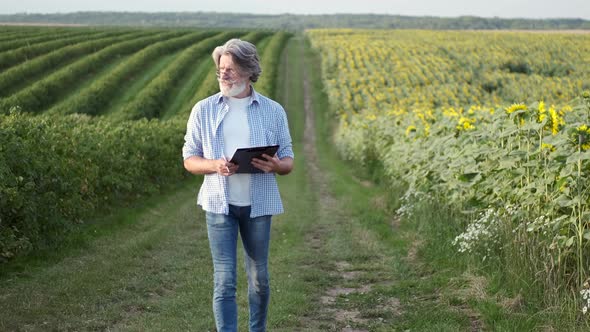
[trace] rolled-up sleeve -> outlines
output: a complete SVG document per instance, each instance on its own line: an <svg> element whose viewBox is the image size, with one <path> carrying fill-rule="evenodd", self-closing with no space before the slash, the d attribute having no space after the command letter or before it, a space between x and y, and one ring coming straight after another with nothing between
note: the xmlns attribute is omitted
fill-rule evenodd
<svg viewBox="0 0 590 332"><path fill-rule="evenodd" d="M187 124L187 128L186 133L184 138L185 140L182 150L183 158L185 160L193 156L203 157L203 151L201 135L201 130L200 115L201 104L197 103L193 108L189 117Z"/></svg>
<svg viewBox="0 0 590 332"><path fill-rule="evenodd" d="M278 128L279 126L278 135L278 140L280 147L277 153L278 158L281 159L287 157L294 158L294 154L292 146L292 140L289 129L286 113L281 107L281 110L278 121Z"/></svg>

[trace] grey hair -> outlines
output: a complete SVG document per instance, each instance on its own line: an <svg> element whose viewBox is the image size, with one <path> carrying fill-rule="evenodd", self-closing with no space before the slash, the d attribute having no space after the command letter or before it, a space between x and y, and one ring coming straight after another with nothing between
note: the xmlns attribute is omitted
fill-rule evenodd
<svg viewBox="0 0 590 332"><path fill-rule="evenodd" d="M216 69L219 69L219 64L221 56L225 54L231 55L234 62L239 68L241 72L248 75L251 82L256 82L258 79L262 71L256 47L252 43L235 38L228 41L223 45L216 47L212 53L212 56L216 66Z"/></svg>

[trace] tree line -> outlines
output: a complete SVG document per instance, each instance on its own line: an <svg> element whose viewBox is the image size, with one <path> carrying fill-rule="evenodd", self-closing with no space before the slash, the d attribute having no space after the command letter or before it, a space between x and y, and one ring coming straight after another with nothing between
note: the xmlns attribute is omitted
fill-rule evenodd
<svg viewBox="0 0 590 332"><path fill-rule="evenodd" d="M272 29L297 30L313 28L371 28L394 29L426 29L445 30L449 29L468 30L472 29L485 30L504 30L508 29L541 30L581 29L590 30L590 21L578 18L531 19L519 18L512 18L508 19L496 17L489 18L470 16L453 17L411 16L376 14L352 14L306 15L285 14L275 15L249 14L209 12L165 12L155 13L133 12L75 12L52 14L23 13L7 15L0 15L0 23L57 24L73 24L117 26L149 26L227 28L268 28Z"/></svg>

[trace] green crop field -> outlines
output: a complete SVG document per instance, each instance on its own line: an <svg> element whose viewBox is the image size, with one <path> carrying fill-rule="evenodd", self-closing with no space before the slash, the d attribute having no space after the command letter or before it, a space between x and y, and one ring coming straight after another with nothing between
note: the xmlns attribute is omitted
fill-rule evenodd
<svg viewBox="0 0 590 332"><path fill-rule="evenodd" d="M266 71L265 79L255 86L261 93L273 95L276 61L289 34L281 32L227 30L101 28L47 28L1 27L3 38L0 42L0 84L0 203L0 257L5 260L43 244L49 234L60 233L60 229L67 229L105 204L121 199L133 199L153 192L163 185L176 182L184 176L179 154L185 124L193 104L216 91L217 86L210 54L213 48L231 38L241 38L257 45Z"/></svg>
<svg viewBox="0 0 590 332"><path fill-rule="evenodd" d="M230 38L241 38L257 45L264 73L255 85L256 90L283 103L298 105L290 114L315 103L318 121L327 121L320 145L328 145L344 161L386 187L393 199L378 204L391 212L396 223L414 224L424 235L424 255L446 257L448 270L454 263L491 276L498 294L505 291L516 298L521 295L533 302L528 308L535 312L550 311L566 321L588 327L583 317L590 306L590 89L590 34L549 32L316 29L291 34L284 31L170 28L0 27L0 265L47 247L57 247L68 231L121 202L132 204L186 180L180 153L190 108L198 101L219 91L210 52ZM389 232L373 236L380 247L395 248ZM489 327L495 318L488 302L479 306ZM302 123L296 122L295 137L304 136ZM381 227L360 219L358 227ZM526 326L538 326L547 322L525 321Z"/></svg>

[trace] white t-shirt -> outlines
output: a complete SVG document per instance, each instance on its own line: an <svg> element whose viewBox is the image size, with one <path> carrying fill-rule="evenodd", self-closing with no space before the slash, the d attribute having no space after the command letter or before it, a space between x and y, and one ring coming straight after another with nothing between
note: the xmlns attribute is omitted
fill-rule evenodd
<svg viewBox="0 0 590 332"><path fill-rule="evenodd" d="M230 160L237 148L245 148L250 147L250 134L247 111L247 107L250 102L250 97L242 98L227 97L226 100L229 106L229 112L224 116L223 123L224 153L227 160ZM251 195L250 190L251 174L239 173L241 174L234 174L228 177L229 199L229 204L239 206L247 206L251 205Z"/></svg>

